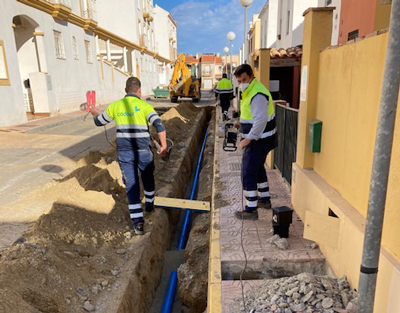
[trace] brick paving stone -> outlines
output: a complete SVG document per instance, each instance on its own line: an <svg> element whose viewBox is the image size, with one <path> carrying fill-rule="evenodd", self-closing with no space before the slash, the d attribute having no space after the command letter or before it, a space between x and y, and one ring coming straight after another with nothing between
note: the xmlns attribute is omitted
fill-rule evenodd
<svg viewBox="0 0 400 313"><path fill-rule="evenodd" d="M242 245L241 235L246 253L248 262L263 262L267 261L288 262L321 262L325 260L319 249L311 249L309 246L312 242L303 238L304 226L298 215L294 211L293 222L289 230L288 242L290 247L286 250L281 250L273 244L268 243L267 239L272 237L272 210L258 209L259 217L257 221L246 220L242 222L234 217L234 212L241 210L245 200L243 196L241 184L241 172L237 169L241 163L241 151L231 152L225 152L222 148L223 138L219 138L219 150L217 166L218 179L221 186L216 191L223 204L220 210L220 238L221 262L227 264L237 264L245 261ZM270 187L272 207L286 206L292 207L290 189L284 182L278 171L267 169L267 173ZM228 313L230 304L233 300L241 295L241 288L240 281L222 281L222 292L223 312ZM260 281L244 281L245 291L255 285Z"/></svg>

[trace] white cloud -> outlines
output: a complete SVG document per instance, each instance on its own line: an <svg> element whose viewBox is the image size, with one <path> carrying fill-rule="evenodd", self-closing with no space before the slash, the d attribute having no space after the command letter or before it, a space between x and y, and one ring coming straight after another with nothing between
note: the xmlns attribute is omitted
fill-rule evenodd
<svg viewBox="0 0 400 313"><path fill-rule="evenodd" d="M226 36L229 31L235 31L236 37L234 45L239 48L243 42L244 30L244 9L240 4L238 0L219 0L214 2L200 1L187 1L173 8L171 12L178 24L178 38L179 52L184 52L192 54L198 51L218 52L222 52L223 47L230 46ZM260 12L266 0L255 0L253 4L248 9L248 18Z"/></svg>

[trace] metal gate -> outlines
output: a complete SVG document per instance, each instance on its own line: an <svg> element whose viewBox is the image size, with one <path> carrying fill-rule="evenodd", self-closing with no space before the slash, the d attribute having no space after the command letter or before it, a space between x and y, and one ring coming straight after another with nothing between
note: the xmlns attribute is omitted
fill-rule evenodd
<svg viewBox="0 0 400 313"><path fill-rule="evenodd" d="M278 147L274 151L274 166L280 171L283 178L291 185L292 173L292 163L296 161L297 137L298 114L298 110L278 104L277 103L275 111L278 135Z"/></svg>

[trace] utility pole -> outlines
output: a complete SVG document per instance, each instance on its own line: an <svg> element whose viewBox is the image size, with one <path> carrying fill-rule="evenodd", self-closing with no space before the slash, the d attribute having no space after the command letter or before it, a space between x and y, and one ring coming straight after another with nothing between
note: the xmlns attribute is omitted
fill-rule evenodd
<svg viewBox="0 0 400 313"><path fill-rule="evenodd" d="M383 223L385 208L387 188L391 157L397 105L399 95L400 73L400 0L393 0L391 10L387 51L380 106L374 153L374 157L371 177L367 215L362 260L359 279L359 293L358 302L360 313L373 313L381 243Z"/></svg>

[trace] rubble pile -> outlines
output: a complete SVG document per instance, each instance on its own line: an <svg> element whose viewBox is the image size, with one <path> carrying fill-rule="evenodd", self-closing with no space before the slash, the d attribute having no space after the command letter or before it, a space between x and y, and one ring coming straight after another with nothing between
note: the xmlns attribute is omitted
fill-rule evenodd
<svg viewBox="0 0 400 313"><path fill-rule="evenodd" d="M351 289L346 277L335 279L324 276L316 276L307 273L303 273L298 275L290 277L263 281L262 284L248 291L245 295L245 302L247 310L251 310L258 313L291 313L295 312L312 313L347 313L346 307L349 308L357 297L357 293ZM237 298L235 302L234 312L243 312L243 302L242 298Z"/></svg>

